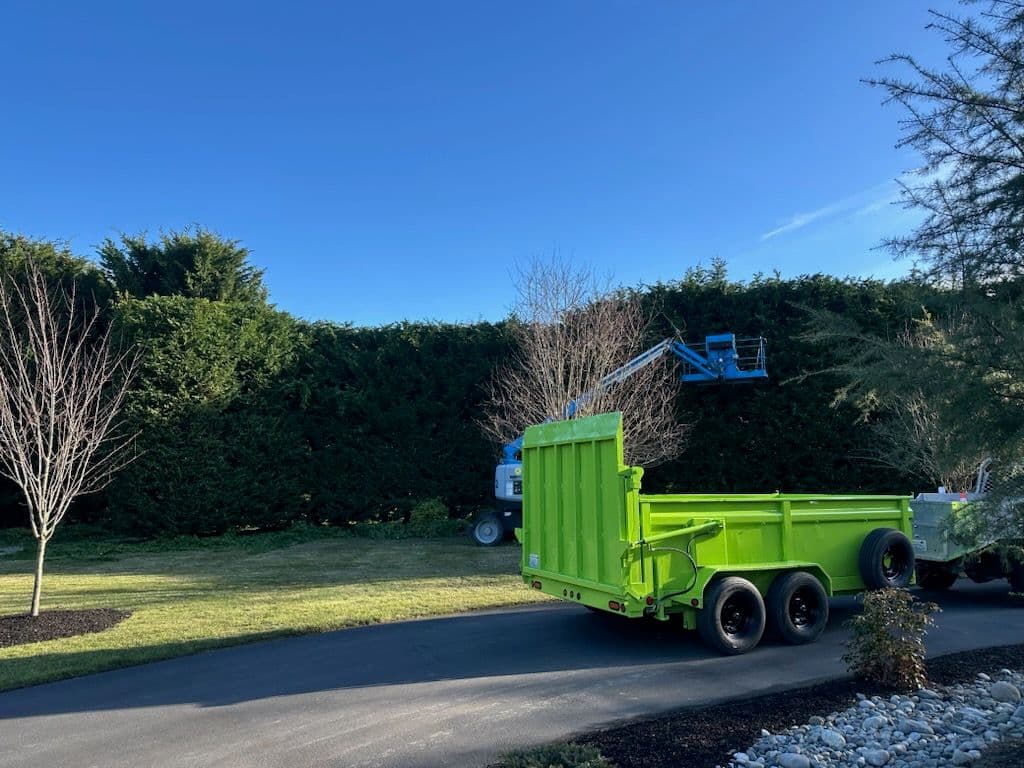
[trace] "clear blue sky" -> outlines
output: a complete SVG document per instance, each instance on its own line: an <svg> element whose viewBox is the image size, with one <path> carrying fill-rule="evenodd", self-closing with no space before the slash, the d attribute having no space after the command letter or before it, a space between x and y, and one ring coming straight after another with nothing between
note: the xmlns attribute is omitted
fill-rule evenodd
<svg viewBox="0 0 1024 768"><path fill-rule="evenodd" d="M905 231L914 217L890 205L895 178L918 162L909 151L897 151L899 110L880 106L882 94L858 81L881 71L872 62L898 49L935 61L946 51L939 37L924 30L928 7L953 8L952 2L874 0L854 2L616 2L610 1L264 3L260 2L46 3L15 0L0 7L3 117L0 121L0 228L65 240L86 256L107 236L201 224L250 246L278 307L306 317L374 324L404 319L500 319L512 300L508 271L514 262L555 252L585 261L629 284L679 278L688 266L722 256L739 279L759 270L893 276L908 268L873 248L883 235Z"/></svg>

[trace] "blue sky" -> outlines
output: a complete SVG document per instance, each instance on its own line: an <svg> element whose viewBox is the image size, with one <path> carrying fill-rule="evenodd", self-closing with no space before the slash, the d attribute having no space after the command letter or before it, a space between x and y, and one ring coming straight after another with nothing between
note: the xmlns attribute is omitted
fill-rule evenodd
<svg viewBox="0 0 1024 768"><path fill-rule="evenodd" d="M104 237L200 224L246 243L265 275L275 304L304 317L375 324L408 318L465 321L503 317L513 297L509 270L515 262L555 253L579 259L627 284L676 279L690 266L721 256L737 279L762 271L896 276L909 266L873 249L882 236L907 230L915 216L892 205L896 178L919 162L909 150L895 150L901 113L859 79L883 72L873 62L897 50L934 62L946 54L941 38L924 30L928 7L955 8L952 2L865 0L856 3L620 2L597 0L528 2L342 3L217 2L48 4L15 0L0 7L3 118L0 122L0 228L68 240L76 251L89 256Z"/></svg>

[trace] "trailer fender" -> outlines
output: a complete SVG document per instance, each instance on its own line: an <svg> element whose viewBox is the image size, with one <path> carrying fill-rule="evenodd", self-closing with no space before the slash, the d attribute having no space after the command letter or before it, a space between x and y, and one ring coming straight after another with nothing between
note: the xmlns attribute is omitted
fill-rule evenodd
<svg viewBox="0 0 1024 768"><path fill-rule="evenodd" d="M686 607L697 609L703 608L707 587L714 579L735 576L741 577L753 583L765 597L775 579L782 574L798 571L808 572L820 581L827 595L831 597L834 593L832 579L818 564L809 562L787 562L781 568L779 564L769 564L734 570L711 567L699 567L696 582L691 590L682 595L672 596L673 600Z"/></svg>

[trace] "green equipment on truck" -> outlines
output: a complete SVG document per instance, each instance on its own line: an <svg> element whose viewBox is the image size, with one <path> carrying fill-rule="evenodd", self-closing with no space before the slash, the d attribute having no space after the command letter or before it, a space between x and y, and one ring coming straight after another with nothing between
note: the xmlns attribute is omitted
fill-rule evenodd
<svg viewBox="0 0 1024 768"><path fill-rule="evenodd" d="M688 494L650 495L641 493L642 468L624 465L621 414L611 413L529 427L523 441L522 573L525 583L551 596L629 618L652 617L663 621L678 615L686 629L696 629L706 644L725 654L739 654L755 648L767 627L788 643L813 642L826 627L830 596L911 584L915 568L910 497L865 495L753 494Z"/></svg>

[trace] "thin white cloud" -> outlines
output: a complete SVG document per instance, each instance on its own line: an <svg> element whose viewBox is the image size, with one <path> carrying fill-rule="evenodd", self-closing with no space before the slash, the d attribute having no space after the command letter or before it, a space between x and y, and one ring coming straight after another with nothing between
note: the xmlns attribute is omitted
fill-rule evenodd
<svg viewBox="0 0 1024 768"><path fill-rule="evenodd" d="M900 182L915 186L928 184L936 180L943 180L949 177L955 169L954 163L948 163L929 172L921 170L913 170L906 172L898 177L853 194L812 211L795 214L775 228L760 235L759 240L763 242L801 229L819 220L830 219L839 222L855 217L873 215L888 209L894 203L900 200Z"/></svg>
<svg viewBox="0 0 1024 768"><path fill-rule="evenodd" d="M890 206L899 201L900 197L898 193L893 193L871 202L865 205L854 212L854 216L861 216L870 215L886 209Z"/></svg>
<svg viewBox="0 0 1024 768"><path fill-rule="evenodd" d="M830 216L843 210L843 206L839 203L834 203L813 211L804 213L799 213L792 216L789 221L774 229L761 235L760 240L765 241L780 235L800 229L817 220L823 218Z"/></svg>
<svg viewBox="0 0 1024 768"><path fill-rule="evenodd" d="M844 219L851 215L872 213L882 209L885 205L898 197L896 181L890 180L841 199L810 212L796 214L776 228L761 235L759 239L765 241L800 229L822 219L838 217Z"/></svg>

